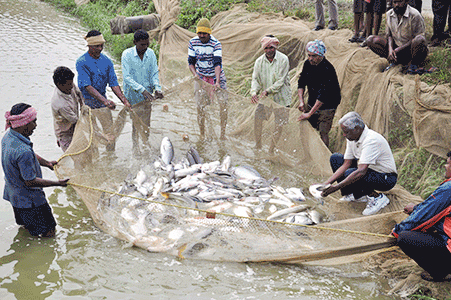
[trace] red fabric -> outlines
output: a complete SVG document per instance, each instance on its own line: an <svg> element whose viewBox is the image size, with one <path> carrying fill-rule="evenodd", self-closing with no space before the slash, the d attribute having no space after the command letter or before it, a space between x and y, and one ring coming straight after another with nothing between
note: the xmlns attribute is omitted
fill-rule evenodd
<svg viewBox="0 0 451 300"><path fill-rule="evenodd" d="M445 218L443 227L444 231L448 237L451 237L451 218L450 216L449 216ZM451 238L447 240L447 247L450 252L451 252Z"/></svg>
<svg viewBox="0 0 451 300"><path fill-rule="evenodd" d="M25 110L25 111L18 115L11 115L9 111L8 110L5 114L6 122L5 130L9 128L10 127L15 128L23 126L35 120L37 115L37 112L35 108L31 107L30 107Z"/></svg>

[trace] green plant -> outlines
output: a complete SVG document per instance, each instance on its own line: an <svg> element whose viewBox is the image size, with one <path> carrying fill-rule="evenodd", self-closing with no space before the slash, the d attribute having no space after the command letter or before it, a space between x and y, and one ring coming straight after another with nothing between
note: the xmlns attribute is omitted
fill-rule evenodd
<svg viewBox="0 0 451 300"><path fill-rule="evenodd" d="M238 0L181 0L180 3L181 11L179 16L176 22L176 24L187 29L194 31L198 20L203 17L209 19L219 12L228 10L233 5L242 1Z"/></svg>

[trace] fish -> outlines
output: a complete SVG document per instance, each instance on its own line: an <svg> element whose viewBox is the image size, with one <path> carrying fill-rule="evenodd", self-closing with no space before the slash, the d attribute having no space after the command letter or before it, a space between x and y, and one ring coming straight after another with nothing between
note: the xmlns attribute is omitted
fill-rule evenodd
<svg viewBox="0 0 451 300"><path fill-rule="evenodd" d="M152 196L153 197L157 197L158 195L161 191L163 187L164 183L164 182L163 178L160 177L155 184L153 189Z"/></svg>
<svg viewBox="0 0 451 300"><path fill-rule="evenodd" d="M212 161L214 162L206 163L202 164L201 168L202 172L207 173L211 173L215 172L218 167L219 167L220 163L219 161Z"/></svg>
<svg viewBox="0 0 451 300"><path fill-rule="evenodd" d="M193 165L190 166L190 167L177 170L174 171L175 178L176 177L185 177L188 175L192 175L192 174L201 172L201 165L197 164Z"/></svg>
<svg viewBox="0 0 451 300"><path fill-rule="evenodd" d="M229 170L231 166L231 158L230 156L226 156L223 160L220 167L221 171L225 172L229 171Z"/></svg>
<svg viewBox="0 0 451 300"><path fill-rule="evenodd" d="M247 217L253 217L253 213L251 209L247 207L243 206L235 206L232 211L236 216Z"/></svg>
<svg viewBox="0 0 451 300"><path fill-rule="evenodd" d="M302 205L299 205L291 207L277 211L271 215L267 217L267 220L282 219L282 217L283 217L291 213L295 213L305 211L310 206L301 204Z"/></svg>
<svg viewBox="0 0 451 300"><path fill-rule="evenodd" d="M315 210L311 210L307 212L310 218L315 224L319 224L323 222L323 215L317 211Z"/></svg>
<svg viewBox="0 0 451 300"><path fill-rule="evenodd" d="M193 156L189 150L186 155L186 157L188 161L190 166L193 165L197 164L196 163L196 162Z"/></svg>
<svg viewBox="0 0 451 300"><path fill-rule="evenodd" d="M233 168L233 174L239 179L245 179L253 181L263 179L261 175L253 168L249 166L245 165L241 166L240 166Z"/></svg>
<svg viewBox="0 0 451 300"><path fill-rule="evenodd" d="M312 195L313 197L317 198L321 198L322 191L326 189L326 188L331 185L316 184L309 186L309 191Z"/></svg>
<svg viewBox="0 0 451 300"><path fill-rule="evenodd" d="M185 233L184 231L178 228L177 229L173 229L173 230L169 232L168 237L169 239L174 240L179 240Z"/></svg>
<svg viewBox="0 0 451 300"><path fill-rule="evenodd" d="M280 199L270 198L267 202L271 204L275 204L281 206L291 207L294 206L294 203L290 201L287 201L283 199Z"/></svg>
<svg viewBox="0 0 451 300"><path fill-rule="evenodd" d="M173 146L169 138L168 137L164 137L162 140L160 148L160 152L162 161L167 165L170 165L174 157L174 151Z"/></svg>
<svg viewBox="0 0 451 300"><path fill-rule="evenodd" d="M222 212L228 209L233 207L233 204L229 202L225 202L223 203L218 205L210 208L206 211L213 212Z"/></svg>
<svg viewBox="0 0 451 300"><path fill-rule="evenodd" d="M283 190L281 190L276 187L272 190L273 195L282 200L286 201L288 206L291 206L295 204L288 198L288 197L283 194Z"/></svg>
<svg viewBox="0 0 451 300"><path fill-rule="evenodd" d="M286 190L287 192L286 196L292 200L295 201L304 201L306 200L305 196L300 188L296 188L292 187L293 188L289 188Z"/></svg>
<svg viewBox="0 0 451 300"><path fill-rule="evenodd" d="M138 187L142 185L147 179L147 176L145 172L141 169L142 170L139 170L134 180L135 185Z"/></svg>
<svg viewBox="0 0 451 300"><path fill-rule="evenodd" d="M203 161L198 152L195 148L191 146L189 151L191 154L193 158L197 165L198 164L203 164Z"/></svg>
<svg viewBox="0 0 451 300"><path fill-rule="evenodd" d="M287 223L290 223L304 225L313 225L314 223L307 215L303 214L294 214L296 215L291 215L286 218L287 219L282 220Z"/></svg>

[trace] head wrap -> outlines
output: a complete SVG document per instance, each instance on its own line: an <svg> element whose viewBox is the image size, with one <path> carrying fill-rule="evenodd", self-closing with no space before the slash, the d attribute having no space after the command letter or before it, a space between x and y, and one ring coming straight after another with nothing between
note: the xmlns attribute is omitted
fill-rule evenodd
<svg viewBox="0 0 451 300"><path fill-rule="evenodd" d="M196 30L196 33L202 32L206 33L211 34L212 30L211 29L210 21L209 20L205 18L201 18L198 22Z"/></svg>
<svg viewBox="0 0 451 300"><path fill-rule="evenodd" d="M266 36L262 38L260 42L263 49L267 48L265 47L274 46L272 47L277 48L280 42L279 41L276 37L272 37Z"/></svg>
<svg viewBox="0 0 451 300"><path fill-rule="evenodd" d="M10 127L15 128L23 126L28 124L36 119L37 113L36 109L32 107L30 107L18 115L11 115L9 110L5 113L6 123L5 129L7 129Z"/></svg>
<svg viewBox="0 0 451 300"><path fill-rule="evenodd" d="M313 41L308 42L306 47L307 51L314 53L320 56L324 56L326 51L326 48L324 42L320 40L317 39Z"/></svg>
<svg viewBox="0 0 451 300"><path fill-rule="evenodd" d="M104 44L106 42L102 34L101 34L97 36L95 36L85 37L86 42L87 40L87 45L90 46L94 46Z"/></svg>

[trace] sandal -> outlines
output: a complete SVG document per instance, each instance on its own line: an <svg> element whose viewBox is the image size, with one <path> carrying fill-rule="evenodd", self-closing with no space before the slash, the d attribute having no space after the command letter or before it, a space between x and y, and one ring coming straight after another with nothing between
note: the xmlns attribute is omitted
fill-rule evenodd
<svg viewBox="0 0 451 300"><path fill-rule="evenodd" d="M409 74L418 74L418 69L417 65L416 65L410 64L412 65L409 65L406 71Z"/></svg>
<svg viewBox="0 0 451 300"><path fill-rule="evenodd" d="M359 42L359 38L361 37L357 36L353 36L350 40L349 38L349 42L354 43L355 43Z"/></svg>

